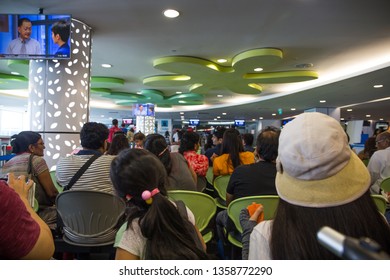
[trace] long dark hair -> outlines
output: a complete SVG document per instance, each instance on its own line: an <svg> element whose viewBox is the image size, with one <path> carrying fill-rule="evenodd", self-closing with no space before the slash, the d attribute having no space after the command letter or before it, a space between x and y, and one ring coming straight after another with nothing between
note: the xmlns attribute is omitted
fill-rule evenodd
<svg viewBox="0 0 390 280"><path fill-rule="evenodd" d="M144 145L144 149L145 149L149 151L158 157L163 164L166 170L168 175L169 175L172 169L172 165L169 148L164 137L161 135L156 133L154 134L149 134L146 138Z"/></svg>
<svg viewBox="0 0 390 280"><path fill-rule="evenodd" d="M24 153L25 152L29 152L29 146L32 144L36 144L41 139L41 135L39 133L31 131L23 131L18 134L11 136L11 141L10 143L12 147L12 152L16 154Z"/></svg>
<svg viewBox="0 0 390 280"><path fill-rule="evenodd" d="M242 164L241 160L240 159L240 153L245 151L244 150L243 145L239 133L236 129L232 128L228 128L224 133L223 136L223 140L221 150L221 154L229 154L229 159L228 164L232 164L234 170L237 166L238 166Z"/></svg>
<svg viewBox="0 0 390 280"><path fill-rule="evenodd" d="M303 259L307 260L322 259L339 259L336 256L320 245L316 238L318 231L324 226L328 226L344 234L355 238L368 237L376 241L382 248L385 252L390 253L390 229L385 219L378 211L368 191L362 196L356 200L347 204L333 207L321 208L316 208L297 206L280 199L275 218L273 222L270 246L272 258L277 260L284 259Z"/></svg>
<svg viewBox="0 0 390 280"><path fill-rule="evenodd" d="M112 161L110 175L117 195L123 198L130 196L132 197L128 202L128 227L131 227L133 219L139 218L138 222L143 236L147 239L145 251L145 259L203 259L207 258L206 253L197 247L191 231L192 224L187 220L183 219L174 205L166 196L165 183L167 179L167 175L163 165L156 156L146 150L138 149L128 149L123 151ZM151 205L147 204L141 197L143 191L147 190L151 191L156 188L161 192L153 196Z"/></svg>
<svg viewBox="0 0 390 280"><path fill-rule="evenodd" d="M122 133L117 133L119 134L114 134L114 136L107 152L108 155L115 155L119 154L119 152L125 149L129 148L129 145L127 137Z"/></svg>

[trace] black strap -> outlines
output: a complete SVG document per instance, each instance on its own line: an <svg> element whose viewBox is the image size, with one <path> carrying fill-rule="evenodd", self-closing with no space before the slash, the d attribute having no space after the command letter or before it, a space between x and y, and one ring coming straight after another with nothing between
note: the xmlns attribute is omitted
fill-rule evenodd
<svg viewBox="0 0 390 280"><path fill-rule="evenodd" d="M79 179L85 172L88 168L100 155L95 154L81 167L71 179L68 185L63 188L64 190L65 191L70 190L72 187Z"/></svg>

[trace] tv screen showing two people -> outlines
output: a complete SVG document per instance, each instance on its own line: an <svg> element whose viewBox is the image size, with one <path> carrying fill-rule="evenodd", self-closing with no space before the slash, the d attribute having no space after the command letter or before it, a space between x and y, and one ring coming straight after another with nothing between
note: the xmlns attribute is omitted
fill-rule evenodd
<svg viewBox="0 0 390 280"><path fill-rule="evenodd" d="M22 14L18 15L12 14L0 14L0 58L13 59L69 59L71 56L71 46L70 42L71 30L71 15L40 15Z"/></svg>
<svg viewBox="0 0 390 280"><path fill-rule="evenodd" d="M132 115L135 116L155 116L155 108L154 104L134 104L132 108Z"/></svg>

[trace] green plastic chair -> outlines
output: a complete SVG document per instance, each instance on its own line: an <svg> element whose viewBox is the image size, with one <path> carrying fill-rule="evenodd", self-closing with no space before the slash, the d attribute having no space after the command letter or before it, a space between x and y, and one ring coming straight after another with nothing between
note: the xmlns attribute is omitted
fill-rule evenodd
<svg viewBox="0 0 390 280"><path fill-rule="evenodd" d="M58 184L56 177L56 171L54 170L55 171L50 171L50 175L54 185L60 194L61 193L63 192L63 188Z"/></svg>
<svg viewBox="0 0 390 280"><path fill-rule="evenodd" d="M240 213L242 209L246 208L254 202L263 205L264 209L264 220L270 220L274 218L275 214L279 201L279 196L275 195L264 195L262 196L252 196L240 198L232 201L229 205L227 209L228 216L233 222L237 230L241 233L243 232L239 219ZM238 247L242 248L242 243L231 235L229 233L228 238L229 242Z"/></svg>
<svg viewBox="0 0 390 280"><path fill-rule="evenodd" d="M387 202L384 196L377 194L372 194L371 196L375 203L377 207L379 212L383 214L385 214L387 205Z"/></svg>
<svg viewBox="0 0 390 280"><path fill-rule="evenodd" d="M384 192L390 192L390 177L388 178L386 178L381 182L380 187Z"/></svg>
<svg viewBox="0 0 390 280"><path fill-rule="evenodd" d="M213 168L211 165L208 169L207 173L206 174L206 178L209 184L210 183L212 186L213 184Z"/></svg>
<svg viewBox="0 0 390 280"><path fill-rule="evenodd" d="M213 235L213 231L204 232L210 221L214 217L216 213L217 207L214 199L210 196L204 193L194 191L180 190L173 190L168 192L168 197L173 200L180 200L184 202L187 207L191 210L195 217L195 221L196 225L203 236L204 241L207 243L212 239Z"/></svg>
<svg viewBox="0 0 390 280"><path fill-rule="evenodd" d="M216 198L216 203L218 207L223 209L227 209L226 204L226 191L231 175L222 175L215 178L214 183L213 185L218 194L219 197Z"/></svg>

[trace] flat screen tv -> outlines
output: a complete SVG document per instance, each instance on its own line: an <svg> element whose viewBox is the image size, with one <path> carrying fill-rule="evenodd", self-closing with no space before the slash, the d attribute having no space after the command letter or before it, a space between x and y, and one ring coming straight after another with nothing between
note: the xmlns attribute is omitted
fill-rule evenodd
<svg viewBox="0 0 390 280"><path fill-rule="evenodd" d="M71 15L57 14L46 15L42 14L0 14L0 59L67 59L71 58Z"/></svg>
<svg viewBox="0 0 390 280"><path fill-rule="evenodd" d="M129 118L131 119L122 119L122 122L127 125L133 124L133 119Z"/></svg>
<svg viewBox="0 0 390 280"><path fill-rule="evenodd" d="M132 115L135 116L155 116L155 105L153 104L133 104L132 111Z"/></svg>
<svg viewBox="0 0 390 280"><path fill-rule="evenodd" d="M240 120L236 119L235 121L234 119L234 126L237 127L245 127L245 120Z"/></svg>
<svg viewBox="0 0 390 280"><path fill-rule="evenodd" d="M199 119L189 119L189 126L198 126L200 122Z"/></svg>

